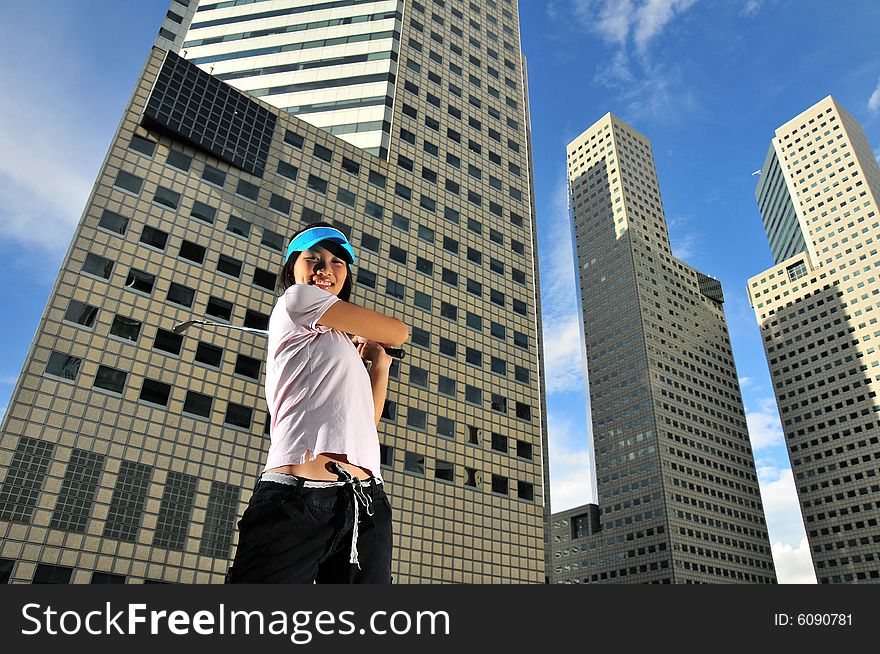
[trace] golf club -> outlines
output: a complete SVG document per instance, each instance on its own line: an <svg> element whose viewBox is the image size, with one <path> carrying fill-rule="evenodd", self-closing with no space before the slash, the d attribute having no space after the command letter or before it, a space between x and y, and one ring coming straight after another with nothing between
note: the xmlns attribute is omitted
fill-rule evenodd
<svg viewBox="0 0 880 654"><path fill-rule="evenodd" d="M182 334L194 325L198 325L212 327L217 327L256 334L264 336L268 336L268 331L260 329L232 325L213 321L203 320L189 320L178 324L173 327L172 332L176 334ZM401 360L405 357L405 351L401 348L392 348L383 346L387 354L393 358Z"/></svg>

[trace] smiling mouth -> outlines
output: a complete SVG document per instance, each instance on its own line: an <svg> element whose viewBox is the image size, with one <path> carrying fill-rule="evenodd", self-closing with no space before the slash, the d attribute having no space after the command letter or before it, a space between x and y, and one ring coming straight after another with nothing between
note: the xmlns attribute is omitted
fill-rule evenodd
<svg viewBox="0 0 880 654"><path fill-rule="evenodd" d="M333 284L329 280L314 278L312 278L309 283L312 285L315 285L322 289L326 289L330 288Z"/></svg>

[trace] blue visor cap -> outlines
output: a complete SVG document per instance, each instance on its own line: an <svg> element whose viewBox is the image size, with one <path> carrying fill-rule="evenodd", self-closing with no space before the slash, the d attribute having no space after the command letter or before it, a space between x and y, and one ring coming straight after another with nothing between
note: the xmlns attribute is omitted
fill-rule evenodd
<svg viewBox="0 0 880 654"><path fill-rule="evenodd" d="M325 240L337 243L349 254L349 263L353 263L355 259L354 253L352 248L345 236L340 230L330 227L313 227L304 231L294 238L288 247L285 259L286 263L293 252L299 252L307 250L320 242Z"/></svg>

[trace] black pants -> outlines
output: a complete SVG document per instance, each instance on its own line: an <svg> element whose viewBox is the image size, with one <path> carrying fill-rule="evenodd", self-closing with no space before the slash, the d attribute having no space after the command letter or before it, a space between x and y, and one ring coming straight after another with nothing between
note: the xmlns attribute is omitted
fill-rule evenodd
<svg viewBox="0 0 880 654"><path fill-rule="evenodd" d="M301 478L291 477L300 483L290 485L266 481L259 482L239 524L239 542L233 564L227 575L226 583L391 583L392 520L390 504L382 486L373 482L363 485L364 492L371 498L372 517L363 505L359 507L358 535L356 543L360 568L350 561L354 519L354 491L350 485L327 488L309 488L303 486Z"/></svg>

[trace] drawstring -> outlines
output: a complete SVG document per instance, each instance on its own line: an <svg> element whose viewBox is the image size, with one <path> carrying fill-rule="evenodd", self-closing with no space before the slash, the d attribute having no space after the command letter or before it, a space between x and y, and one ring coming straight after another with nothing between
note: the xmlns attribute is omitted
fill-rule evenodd
<svg viewBox="0 0 880 654"><path fill-rule="evenodd" d="M360 479L354 477L338 463L333 463L331 467L340 477L343 482L351 487L353 495L354 519L352 538L352 543L350 555L350 563L356 565L360 571L358 556L357 545L359 521L359 506L363 506L366 510L368 516L373 516L372 498L365 492Z"/></svg>

